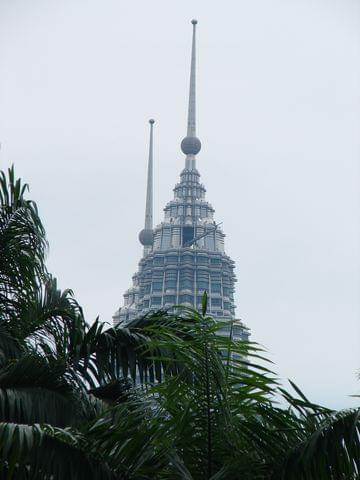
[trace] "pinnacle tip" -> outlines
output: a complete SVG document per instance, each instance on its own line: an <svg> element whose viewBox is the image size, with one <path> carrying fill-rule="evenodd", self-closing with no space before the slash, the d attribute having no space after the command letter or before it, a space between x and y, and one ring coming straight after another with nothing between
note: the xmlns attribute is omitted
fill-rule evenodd
<svg viewBox="0 0 360 480"><path fill-rule="evenodd" d="M191 23L194 25L195 25L199 22L195 19L192 19Z"/></svg>
<svg viewBox="0 0 360 480"><path fill-rule="evenodd" d="M155 120L154 119L150 119L149 122L151 125L155 123Z"/></svg>

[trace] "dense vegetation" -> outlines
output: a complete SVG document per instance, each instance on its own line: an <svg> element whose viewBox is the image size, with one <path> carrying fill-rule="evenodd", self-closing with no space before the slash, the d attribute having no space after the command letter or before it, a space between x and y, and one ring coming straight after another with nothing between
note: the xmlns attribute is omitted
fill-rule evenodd
<svg viewBox="0 0 360 480"><path fill-rule="evenodd" d="M203 313L183 308L179 317L161 311L132 322L127 328L107 329L97 319L90 327L85 321L82 310L69 289L61 293L45 265L47 246L45 234L35 203L26 199L26 188L11 169L0 176L0 479L177 479L310 479L359 479L360 457L359 422L360 410L336 412L313 404L292 384L293 395L279 387L275 375L263 365L268 365L260 348L254 343L239 342L217 334L224 324L206 316L206 296L203 300Z"/></svg>

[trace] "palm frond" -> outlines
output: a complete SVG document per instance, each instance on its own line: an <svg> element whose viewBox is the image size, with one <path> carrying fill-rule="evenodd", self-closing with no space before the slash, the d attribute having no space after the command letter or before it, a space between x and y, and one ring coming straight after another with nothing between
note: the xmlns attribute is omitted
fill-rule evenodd
<svg viewBox="0 0 360 480"><path fill-rule="evenodd" d="M162 430L159 426L166 423L168 415L153 398L140 389L136 388L127 392L126 400L119 403L110 410L107 415L103 416L93 423L87 433L87 439L95 450L101 452L104 457L109 459L109 465L121 478L138 479L167 478L191 480L192 477L173 444L173 436L170 431L165 437Z"/></svg>
<svg viewBox="0 0 360 480"><path fill-rule="evenodd" d="M101 403L74 384L69 376L66 365L60 360L55 360L35 355L27 355L9 363L0 370L0 421L24 423L50 423L55 426L61 427L78 425L82 422L92 420L105 408Z"/></svg>
<svg viewBox="0 0 360 480"><path fill-rule="evenodd" d="M35 285L45 270L45 255L47 248L47 242L45 236L45 231L39 216L36 205L33 201L25 200L25 192L28 187L22 184L20 179L15 179L14 167L8 170L7 178L4 172L0 172L0 299L1 308L0 312L4 315L12 308L22 290L30 288Z"/></svg>
<svg viewBox="0 0 360 480"><path fill-rule="evenodd" d="M0 423L0 477L8 479L14 478L18 479L35 480L54 478L61 480L75 479L80 480L103 480L120 479L122 478L113 474L104 460L93 452L87 454L88 444L81 433L70 429L58 429L48 425L28 425L9 423Z"/></svg>
<svg viewBox="0 0 360 480"><path fill-rule="evenodd" d="M328 417L319 422L319 427L307 433L307 437L295 447L286 455L281 469L285 478L293 479L320 480L324 479L335 480L349 480L359 478L360 472L360 409L347 411L339 412Z"/></svg>

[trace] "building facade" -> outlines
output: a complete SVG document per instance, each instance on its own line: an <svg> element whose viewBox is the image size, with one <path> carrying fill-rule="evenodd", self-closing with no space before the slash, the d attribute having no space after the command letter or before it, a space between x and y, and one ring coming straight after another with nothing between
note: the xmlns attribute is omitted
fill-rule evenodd
<svg viewBox="0 0 360 480"><path fill-rule="evenodd" d="M201 151L201 142L196 136L196 28L197 20L192 20L193 29L187 135L181 143L181 149L185 156L185 167L180 174L180 181L174 187L174 198L164 207L164 220L153 229L153 134L154 120L150 120L150 139L145 218L144 228L139 235L139 239L143 247L143 256L139 263L138 271L134 274L132 287L124 293L124 304L114 315L114 325L126 324L133 319L154 310L165 309L180 305L201 309L201 302L204 291L208 293L208 313L217 318L227 320L235 320L234 292L236 279L234 272L235 262L224 252L224 234L220 225L215 222L214 209L205 197L206 190L200 181L200 175L196 167L196 155ZM237 319L234 323L234 333L237 338L247 339L249 335L248 329Z"/></svg>

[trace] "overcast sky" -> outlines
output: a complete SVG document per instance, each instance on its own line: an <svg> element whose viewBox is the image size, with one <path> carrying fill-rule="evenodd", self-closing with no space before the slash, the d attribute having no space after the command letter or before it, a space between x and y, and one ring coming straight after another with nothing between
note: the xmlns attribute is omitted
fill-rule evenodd
<svg viewBox="0 0 360 480"><path fill-rule="evenodd" d="M31 196L36 200L50 240L49 267L63 288L72 287L90 322L98 315L107 323L122 301L122 294L129 286L142 252L137 236L143 226L148 142L148 118L155 117L155 223L159 223L185 160L178 145L185 134L191 38L191 18L198 18L198 134L203 146L198 158L198 167L207 190L207 198L216 209L215 220L223 223L226 251L236 262L236 292L237 314L252 330L252 339L265 345L280 377L293 379L312 400L337 408L356 404L348 395L360 393L360 382L356 376L360 369L359 273L360 261L359 209L360 107L360 3L355 0L238 0L217 2L186 0L177 1L63 0L0 0L0 165L2 169L14 163L18 174L31 185Z"/></svg>

